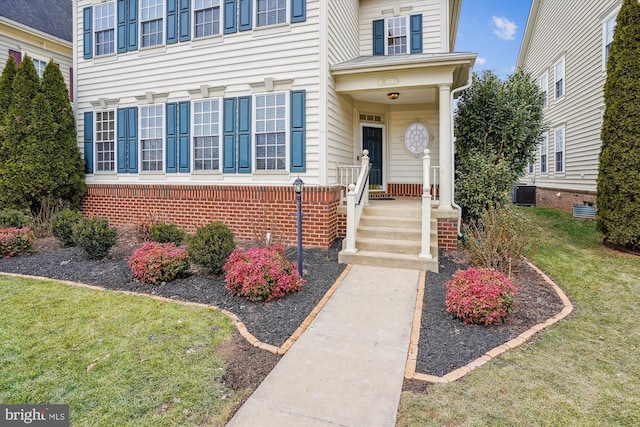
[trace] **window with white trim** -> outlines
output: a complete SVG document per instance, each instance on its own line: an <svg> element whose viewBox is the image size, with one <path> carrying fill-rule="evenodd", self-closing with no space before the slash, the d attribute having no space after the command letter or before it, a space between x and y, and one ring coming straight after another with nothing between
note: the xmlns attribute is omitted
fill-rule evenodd
<svg viewBox="0 0 640 427"><path fill-rule="evenodd" d="M158 105L140 106L140 127L141 171L162 171L164 154L163 144L164 132L164 104Z"/></svg>
<svg viewBox="0 0 640 427"><path fill-rule="evenodd" d="M543 97L543 106L546 106L548 102L548 72L545 71L542 76L541 76L539 81L540 87Z"/></svg>
<svg viewBox="0 0 640 427"><path fill-rule="evenodd" d="M256 26L261 27L280 24L287 22L287 8L286 6L287 0L256 0Z"/></svg>
<svg viewBox="0 0 640 427"><path fill-rule="evenodd" d="M563 127L556 130L554 135L555 139L555 171L556 173L565 171L565 131L564 127Z"/></svg>
<svg viewBox="0 0 640 427"><path fill-rule="evenodd" d="M193 15L194 13L194 30L195 38L200 38L220 34L221 21L220 18L220 0L195 0Z"/></svg>
<svg viewBox="0 0 640 427"><path fill-rule="evenodd" d="M548 134L544 134L542 140L540 144L540 173L547 173L548 171Z"/></svg>
<svg viewBox="0 0 640 427"><path fill-rule="evenodd" d="M387 48L387 55L405 54L408 53L408 38L407 34L408 30L408 16L404 16L400 17L394 17L385 19L386 35L385 41Z"/></svg>
<svg viewBox="0 0 640 427"><path fill-rule="evenodd" d="M286 170L287 161L287 125L288 93L283 92L281 93L272 93L255 95L254 109L255 125L255 144L256 170L271 170L282 171Z"/></svg>
<svg viewBox="0 0 640 427"><path fill-rule="evenodd" d="M147 47L164 44L163 37L164 5L164 0L141 0L141 18L140 22L141 30L141 47Z"/></svg>
<svg viewBox="0 0 640 427"><path fill-rule="evenodd" d="M528 163L528 173L530 174L534 174L535 172L535 161L533 161Z"/></svg>
<svg viewBox="0 0 640 427"><path fill-rule="evenodd" d="M95 5L93 10L94 22L95 57L114 53L115 45L115 9L114 2L111 2L102 4Z"/></svg>
<svg viewBox="0 0 640 427"><path fill-rule="evenodd" d="M554 66L555 98L558 99L564 96L565 92L565 59L563 56Z"/></svg>
<svg viewBox="0 0 640 427"><path fill-rule="evenodd" d="M38 75L41 80L43 78L43 74L46 67L47 63L46 61L35 58L32 58L32 61Z"/></svg>
<svg viewBox="0 0 640 427"><path fill-rule="evenodd" d="M115 170L115 110L107 110L105 111L99 111L95 113L95 170L98 172L110 172Z"/></svg>
<svg viewBox="0 0 640 427"><path fill-rule="evenodd" d="M603 22L603 64L605 71L608 58L610 53L613 40L613 36L616 23L617 12Z"/></svg>
<svg viewBox="0 0 640 427"><path fill-rule="evenodd" d="M193 101L192 112L193 110L193 145L194 171L216 171L220 169L220 123L221 119L220 102L220 98L212 99Z"/></svg>

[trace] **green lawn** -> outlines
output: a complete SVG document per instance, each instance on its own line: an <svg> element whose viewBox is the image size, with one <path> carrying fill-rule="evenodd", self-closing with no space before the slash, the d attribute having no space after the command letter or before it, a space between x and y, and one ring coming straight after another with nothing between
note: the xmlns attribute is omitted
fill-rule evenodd
<svg viewBox="0 0 640 427"><path fill-rule="evenodd" d="M539 249L530 259L554 279L574 303L575 311L570 317L541 333L529 343L481 367L455 383L431 387L427 395L405 392L401 398L398 426L456 426L461 425L486 426L591 426L600 425L639 426L640 419L640 258L616 253L601 246L594 222L573 221L570 214L551 209L531 208L520 210L543 230Z"/></svg>
<svg viewBox="0 0 640 427"><path fill-rule="evenodd" d="M10 278L0 276L0 402L7 404L65 403L70 405L71 426L108 426L222 425L243 396L226 388L220 380L225 368L223 359L215 352L216 345L232 334L233 326L227 317L214 310L164 302L142 297L70 287L50 281Z"/></svg>

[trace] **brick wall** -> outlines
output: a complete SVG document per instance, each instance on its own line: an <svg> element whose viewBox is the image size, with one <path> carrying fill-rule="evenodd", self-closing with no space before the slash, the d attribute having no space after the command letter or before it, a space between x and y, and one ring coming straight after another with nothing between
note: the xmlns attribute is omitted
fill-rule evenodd
<svg viewBox="0 0 640 427"><path fill-rule="evenodd" d="M458 220L456 219L438 218L437 222L438 224L438 246L443 249L452 250L457 250L457 244L458 240L457 227Z"/></svg>
<svg viewBox="0 0 640 427"><path fill-rule="evenodd" d="M387 195L391 197L418 197L422 196L422 184L407 184L387 183ZM431 193L432 197L436 197L439 195L434 193L434 187L435 186L431 185ZM440 187L437 185L435 191L438 192Z"/></svg>
<svg viewBox="0 0 640 427"><path fill-rule="evenodd" d="M88 192L82 207L84 215L106 217L112 225L135 225L150 218L172 222L190 231L211 221L222 221L233 231L239 240L263 239L267 232L271 232L274 241L284 244L296 244L296 207L295 194L291 186L250 186L134 185L88 184ZM328 187L308 187L304 189L302 201L303 219L303 245L309 247L328 247L338 234L338 218L337 209L340 199L340 186Z"/></svg>
<svg viewBox="0 0 640 427"><path fill-rule="evenodd" d="M536 187L536 206L557 208L571 213L573 205L583 205L590 203L595 205L596 199L596 192L560 189L552 188Z"/></svg>

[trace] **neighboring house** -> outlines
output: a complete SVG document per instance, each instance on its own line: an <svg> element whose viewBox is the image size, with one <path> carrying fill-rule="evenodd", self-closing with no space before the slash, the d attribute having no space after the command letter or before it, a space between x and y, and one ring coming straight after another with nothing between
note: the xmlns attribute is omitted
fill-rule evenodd
<svg viewBox="0 0 640 427"><path fill-rule="evenodd" d="M436 177L437 213L443 246L455 247L458 212L452 206L452 92L467 83L476 54L453 52L461 0L388 1L362 0L76 0L75 5L75 67L78 77L76 106L79 140L86 160L88 192L83 208L86 215L106 216L115 224L130 224L152 217L172 221L191 229L214 219L227 223L240 239L263 238L268 231L288 242L295 241L295 195L291 184L298 176L303 180L304 246L326 247L345 232L344 186L356 179L344 177L357 169L364 149L369 149L372 167L368 189L385 197L414 196L419 202L425 175ZM441 168L423 171L422 151L427 147L431 150L431 166Z"/></svg>
<svg viewBox="0 0 640 427"><path fill-rule="evenodd" d="M603 0L591 2L577 2L561 0L533 0L517 64L537 79L545 96L544 119L548 129L524 180L536 184L536 201L538 205L571 210L573 205L595 205L599 155L601 147L600 135L604 110L603 88L606 80L606 63L612 40L616 17L622 0Z"/></svg>
<svg viewBox="0 0 640 427"><path fill-rule="evenodd" d="M73 0L0 0L0 66L4 67L9 56L13 56L18 65L26 54L33 60L36 69L41 77L47 63L52 59L59 65L62 74L69 88L71 99L73 99L73 70L72 66L73 46Z"/></svg>

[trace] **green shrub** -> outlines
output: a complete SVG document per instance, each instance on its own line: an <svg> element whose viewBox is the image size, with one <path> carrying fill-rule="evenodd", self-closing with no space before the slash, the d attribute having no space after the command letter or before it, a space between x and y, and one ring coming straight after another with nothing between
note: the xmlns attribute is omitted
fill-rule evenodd
<svg viewBox="0 0 640 427"><path fill-rule="evenodd" d="M9 227L11 228L0 228L0 258L7 258L19 255L25 255L30 254L33 250L34 236L29 227L17 228Z"/></svg>
<svg viewBox="0 0 640 427"><path fill-rule="evenodd" d="M115 244L118 238L117 231L114 227L109 227L108 219L100 218L84 218L72 227L72 233L75 244L90 258L96 260L104 258Z"/></svg>
<svg viewBox="0 0 640 427"><path fill-rule="evenodd" d="M457 271L445 285L447 289L446 302L446 311L461 319L466 324L470 323L483 325L498 324L502 323L510 313L514 312L516 308L515 296L517 289L507 277L499 271L490 269L480 269L470 268L463 271Z"/></svg>
<svg viewBox="0 0 640 427"><path fill-rule="evenodd" d="M53 216L51 223L51 231L55 238L65 247L72 247L76 245L73 238L73 227L81 221L83 217L80 212L65 208Z"/></svg>
<svg viewBox="0 0 640 427"><path fill-rule="evenodd" d="M152 225L149 232L149 240L153 242L166 243L174 243L179 246L184 240L186 235L185 231L176 225L177 224L160 222Z"/></svg>
<svg viewBox="0 0 640 427"><path fill-rule="evenodd" d="M208 274L222 274L224 271L224 266L229 256L236 247L233 232L222 222L217 221L208 224L198 229L194 235L189 240L188 245L189 255L193 262L205 268Z"/></svg>
<svg viewBox="0 0 640 427"><path fill-rule="evenodd" d="M12 209L5 209L0 211L0 228L21 228L29 226L31 221L29 217L24 213L18 210Z"/></svg>
<svg viewBox="0 0 640 427"><path fill-rule="evenodd" d="M186 250L177 247L173 242L167 243L147 242L133 253L129 260L129 266L135 279L143 283L156 284L163 282L169 282L182 275L189 269L189 257Z"/></svg>
<svg viewBox="0 0 640 427"><path fill-rule="evenodd" d="M531 232L531 223L511 208L507 206L502 208L491 208L483 211L482 215L476 222L466 223L463 227L465 238L465 246L471 259L471 264L475 266L500 270L510 276L512 264L516 260L522 259L537 248L538 243L536 238L529 237L540 233Z"/></svg>

